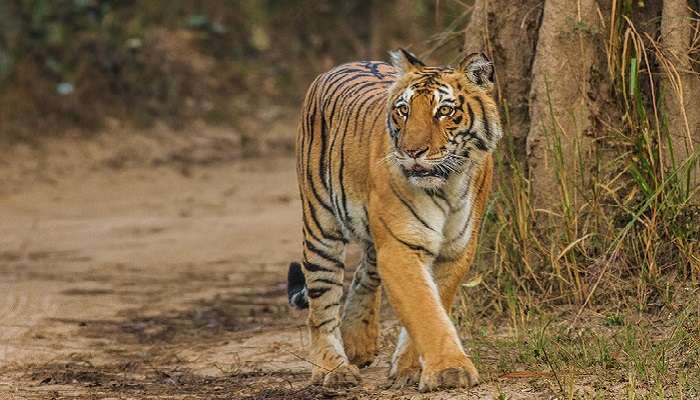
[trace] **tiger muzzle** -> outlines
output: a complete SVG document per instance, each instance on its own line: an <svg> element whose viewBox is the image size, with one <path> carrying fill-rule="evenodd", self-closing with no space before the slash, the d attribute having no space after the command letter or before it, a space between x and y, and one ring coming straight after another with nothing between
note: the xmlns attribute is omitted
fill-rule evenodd
<svg viewBox="0 0 700 400"><path fill-rule="evenodd" d="M446 171L441 169L433 168L425 168L415 164L412 168L403 168L404 174L408 177L414 177L421 178L432 177L446 179L448 176Z"/></svg>

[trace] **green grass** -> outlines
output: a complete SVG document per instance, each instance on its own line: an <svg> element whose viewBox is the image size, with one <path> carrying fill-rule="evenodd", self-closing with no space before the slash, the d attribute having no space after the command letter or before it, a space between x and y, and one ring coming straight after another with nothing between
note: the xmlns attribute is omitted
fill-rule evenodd
<svg viewBox="0 0 700 400"><path fill-rule="evenodd" d="M700 322L698 318L698 302L696 292L695 301L669 314L653 316L632 312L601 314L587 314L575 329L570 329L574 313L546 312L531 317L531 321L516 330L503 331L501 321L472 321L473 325L486 327L468 333L465 344L486 382L495 382L505 387L516 381L524 381L536 392L551 392L563 398L591 399L602 398L636 398L640 399L697 398L700 394Z"/></svg>

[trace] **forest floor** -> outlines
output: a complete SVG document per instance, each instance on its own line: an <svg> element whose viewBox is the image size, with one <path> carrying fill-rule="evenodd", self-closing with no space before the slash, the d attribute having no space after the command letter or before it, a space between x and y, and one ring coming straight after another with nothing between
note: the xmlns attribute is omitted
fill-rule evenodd
<svg viewBox="0 0 700 400"><path fill-rule="evenodd" d="M148 399L425 398L448 399L507 398L514 399L558 397L554 375L544 372L483 373L484 383L470 390L420 394L414 388L400 391L382 390L397 326L387 306L380 358L362 373L363 387L345 390L332 390L308 385L310 365L305 359L305 312L291 310L286 303L285 282L288 263L300 257L300 214L293 160L289 155L227 159L221 156L221 142L214 133L194 149L185 138L176 146L159 142L157 136L101 140L59 139L46 147L53 150L38 157L35 150L18 147L5 153L0 165L0 399ZM499 359L499 348L494 345L480 354L480 363ZM150 146L159 154L143 155Z"/></svg>

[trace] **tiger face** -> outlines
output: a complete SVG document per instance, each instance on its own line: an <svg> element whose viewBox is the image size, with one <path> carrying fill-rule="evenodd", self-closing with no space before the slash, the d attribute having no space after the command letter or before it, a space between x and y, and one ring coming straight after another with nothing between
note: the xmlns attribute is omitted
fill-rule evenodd
<svg viewBox="0 0 700 400"><path fill-rule="evenodd" d="M492 96L493 82L493 68L491 62L482 54L472 54L464 58L457 67L428 67L405 49L392 53L392 61L397 71L397 79L390 90L388 106L388 130L393 146L388 158L395 162L413 185L429 189L441 187L452 173L461 173L470 163L479 163L485 155L493 150L502 135L497 108Z"/></svg>

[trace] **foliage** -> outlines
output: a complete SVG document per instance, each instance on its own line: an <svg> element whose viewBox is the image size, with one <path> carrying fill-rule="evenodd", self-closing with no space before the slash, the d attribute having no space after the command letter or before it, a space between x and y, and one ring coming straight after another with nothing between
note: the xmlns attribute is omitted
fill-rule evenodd
<svg viewBox="0 0 700 400"><path fill-rule="evenodd" d="M0 33L4 63L0 73L0 84L3 90L0 100L0 118L4 123L2 136L12 135L15 126L20 133L55 132L63 126L92 130L99 127L105 116L120 117L128 115L137 119L142 116L175 115L183 113L185 96L197 91L193 83L194 72L188 64L168 56L167 51L150 37L151 32L145 26L146 16L132 12L138 5L137 1L91 0L21 0L3 4L0 14L2 25ZM137 102L143 106L139 109L133 105Z"/></svg>
<svg viewBox="0 0 700 400"><path fill-rule="evenodd" d="M113 7L118 4L123 6L125 2L107 1L92 2L87 0L61 0L57 1L41 0L22 0L5 6L3 17L6 29L2 32L5 44L7 43L10 63L25 56L34 57L40 61L45 72L64 78L78 66L81 47L91 38L95 39L106 32L110 32L108 44L113 51L126 34L113 18ZM5 72L9 72L9 67Z"/></svg>

